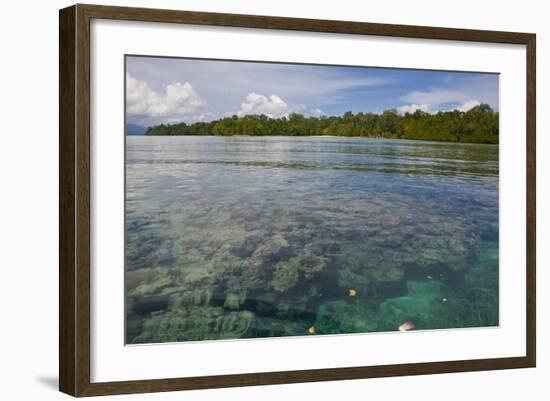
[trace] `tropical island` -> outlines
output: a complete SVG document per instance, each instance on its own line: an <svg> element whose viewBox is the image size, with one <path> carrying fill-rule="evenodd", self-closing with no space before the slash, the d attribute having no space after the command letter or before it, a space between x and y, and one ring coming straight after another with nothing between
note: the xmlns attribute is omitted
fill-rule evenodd
<svg viewBox="0 0 550 401"><path fill-rule="evenodd" d="M236 115L206 122L162 124L147 128L145 135L152 136L204 136L208 135L225 136L241 135L258 136L330 136L383 138L493 144L499 144L499 113L486 104L480 104L465 112L460 110L442 111L432 114L419 110L412 113L401 114L395 109L386 110L382 113L362 112L354 113L349 111L339 116L306 116L296 113L278 118L272 118L264 114L254 115Z"/></svg>

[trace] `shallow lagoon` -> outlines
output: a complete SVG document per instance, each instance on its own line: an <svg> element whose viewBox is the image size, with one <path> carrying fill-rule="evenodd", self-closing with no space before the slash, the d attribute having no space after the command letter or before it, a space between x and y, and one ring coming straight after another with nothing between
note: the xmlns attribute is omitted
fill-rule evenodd
<svg viewBox="0 0 550 401"><path fill-rule="evenodd" d="M498 326L498 146L354 138L232 137L126 137L126 342L143 343L385 331L395 331L402 322L412 320L418 329Z"/></svg>

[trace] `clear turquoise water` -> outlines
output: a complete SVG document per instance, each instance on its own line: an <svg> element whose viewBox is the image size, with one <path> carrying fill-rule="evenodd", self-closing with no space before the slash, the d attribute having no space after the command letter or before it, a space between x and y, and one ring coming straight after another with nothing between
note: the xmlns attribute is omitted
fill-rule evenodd
<svg viewBox="0 0 550 401"><path fill-rule="evenodd" d="M127 137L126 158L126 342L139 343L308 335L314 326L316 335L396 330L404 321L413 321L418 330L491 326L498 324L498 146L352 138L232 137Z"/></svg>

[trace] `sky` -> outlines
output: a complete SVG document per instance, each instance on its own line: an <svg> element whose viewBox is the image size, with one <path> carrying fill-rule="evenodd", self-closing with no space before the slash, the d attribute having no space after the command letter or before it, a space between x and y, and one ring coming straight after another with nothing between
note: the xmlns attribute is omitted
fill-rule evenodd
<svg viewBox="0 0 550 401"><path fill-rule="evenodd" d="M296 113L312 116L326 116L341 115L347 111L379 113L388 109L396 109L402 114L419 109L429 113L456 109L466 111L479 104L486 103L498 111L498 74L362 67L291 64L134 56L126 56L126 123L150 126L164 123L208 121L233 115L264 114L274 118Z"/></svg>

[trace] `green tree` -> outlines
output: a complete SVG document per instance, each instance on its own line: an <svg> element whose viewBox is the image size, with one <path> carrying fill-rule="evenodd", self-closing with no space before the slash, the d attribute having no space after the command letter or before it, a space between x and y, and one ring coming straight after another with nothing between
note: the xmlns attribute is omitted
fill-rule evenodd
<svg viewBox="0 0 550 401"><path fill-rule="evenodd" d="M241 135L259 136L264 135L295 136L327 135L394 138L439 141L486 143L499 143L499 113L494 111L486 104L481 104L465 112L455 110L430 114L419 110L401 115L394 109L386 110L380 114L347 111L340 116L307 117L301 114L295 113L278 118L272 118L264 114L258 115L231 116L208 122L161 124L148 128L146 135L218 135L222 136Z"/></svg>

